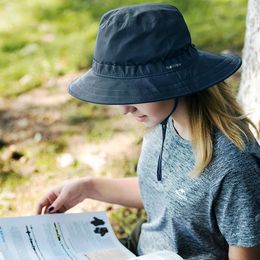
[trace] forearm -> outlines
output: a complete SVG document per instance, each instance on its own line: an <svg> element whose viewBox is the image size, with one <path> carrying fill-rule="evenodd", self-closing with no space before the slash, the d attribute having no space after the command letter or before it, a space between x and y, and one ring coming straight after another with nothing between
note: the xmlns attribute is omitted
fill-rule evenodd
<svg viewBox="0 0 260 260"><path fill-rule="evenodd" d="M127 207L139 208L143 208L143 204L140 192L139 185L137 177L129 177L127 178L92 178L88 180L88 185L89 185L87 197L92 199L110 203L114 204L118 204Z"/></svg>
<svg viewBox="0 0 260 260"><path fill-rule="evenodd" d="M253 247L245 247L233 246L229 246L229 250L228 257L229 260L259 260L260 252L260 244Z"/></svg>

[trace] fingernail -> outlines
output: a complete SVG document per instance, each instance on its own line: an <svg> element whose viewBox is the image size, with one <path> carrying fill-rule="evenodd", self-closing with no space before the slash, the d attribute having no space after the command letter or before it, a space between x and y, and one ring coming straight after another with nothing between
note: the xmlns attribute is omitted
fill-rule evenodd
<svg viewBox="0 0 260 260"><path fill-rule="evenodd" d="M50 212L54 210L54 207L52 206L48 208L48 212Z"/></svg>

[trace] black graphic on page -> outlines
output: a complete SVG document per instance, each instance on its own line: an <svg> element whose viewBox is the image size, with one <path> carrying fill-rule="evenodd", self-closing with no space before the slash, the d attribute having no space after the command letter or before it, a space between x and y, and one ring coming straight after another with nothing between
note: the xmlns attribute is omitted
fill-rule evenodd
<svg viewBox="0 0 260 260"><path fill-rule="evenodd" d="M108 234L108 229L105 227L95 227L97 228L93 231L98 234L99 234L103 237L107 232Z"/></svg>
<svg viewBox="0 0 260 260"><path fill-rule="evenodd" d="M94 231L94 233L99 234L103 237L107 232L108 234L108 229L105 227L99 227L97 226L105 225L105 222L103 220L96 217L93 217L93 221L89 222L96 227Z"/></svg>
<svg viewBox="0 0 260 260"><path fill-rule="evenodd" d="M95 220L91 221L91 225L92 223L94 226L98 226L106 224L105 223L102 219L98 219L97 217L92 218Z"/></svg>

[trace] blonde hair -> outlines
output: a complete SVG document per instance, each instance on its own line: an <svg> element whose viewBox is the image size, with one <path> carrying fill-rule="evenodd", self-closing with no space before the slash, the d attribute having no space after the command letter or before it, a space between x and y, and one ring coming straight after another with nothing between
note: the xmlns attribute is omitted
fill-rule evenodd
<svg viewBox="0 0 260 260"><path fill-rule="evenodd" d="M259 135L258 131L252 122L244 113L237 101L231 87L224 82L222 82L217 85L206 90L194 94L186 98L189 117L192 136L192 146L195 156L195 166L191 173L191 176L199 176L211 161L213 154L213 131L214 127L218 129L240 150L245 150L245 140L247 141L254 142L254 137L248 126L250 125L254 128Z"/></svg>

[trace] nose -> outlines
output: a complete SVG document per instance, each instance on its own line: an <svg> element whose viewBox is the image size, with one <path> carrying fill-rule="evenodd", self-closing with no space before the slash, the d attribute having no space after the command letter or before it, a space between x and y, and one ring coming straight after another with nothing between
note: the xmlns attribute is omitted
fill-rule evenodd
<svg viewBox="0 0 260 260"><path fill-rule="evenodd" d="M137 109L137 108L131 105L122 105L120 106L122 113L123 115L124 113L124 115L130 112L131 113L135 112Z"/></svg>

